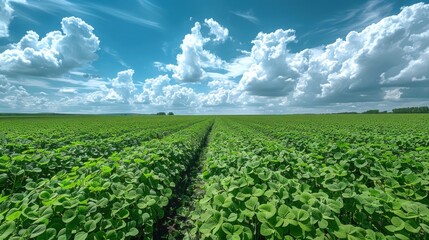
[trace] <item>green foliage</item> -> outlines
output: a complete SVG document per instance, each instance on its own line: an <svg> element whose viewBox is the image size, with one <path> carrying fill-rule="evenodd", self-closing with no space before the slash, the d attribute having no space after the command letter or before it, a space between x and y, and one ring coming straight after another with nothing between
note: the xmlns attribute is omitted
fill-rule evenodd
<svg viewBox="0 0 429 240"><path fill-rule="evenodd" d="M185 233L188 239L391 239L425 239L429 237L428 233L429 215L427 197L429 186L429 137L425 132L429 127L429 120L426 116L411 120L407 118L390 115L368 116L363 115L349 116L330 116L307 116L309 119L289 117L227 117L216 121L207 153L207 159L201 176L203 180L201 188L205 189L205 194L199 199L195 199L195 208L186 213L192 220L193 229ZM215 224L223 222L222 231L216 231ZM217 213L216 221L209 217L213 212ZM237 214L237 218L229 219L230 214ZM223 204L227 197L231 199L229 204ZM207 230L207 223L213 227ZM237 229L236 234L232 234L233 229Z"/></svg>
<svg viewBox="0 0 429 240"><path fill-rule="evenodd" d="M165 208L172 196L172 188L199 152L208 129L213 121L206 117L199 117L174 119L175 117L159 122L157 128L146 131L142 131L135 135L141 138L135 144L119 147L105 155L79 162L67 160L58 163L72 166L64 170L49 168L57 165L47 164L38 162L39 158L26 159L27 153L13 154L1 164L6 163L9 168L0 168L0 173L6 172L8 179L22 178L22 187L17 188L17 184L9 182L11 188L1 190L0 201L0 239L74 239L78 240L89 239L114 239L151 238L155 223L163 217ZM44 171L29 172L26 164L41 166ZM51 169L53 177L47 178L38 176ZM160 118L148 118L155 123ZM108 143L115 137L107 138ZM84 151L90 151L95 148L88 148ZM125 132L122 139L127 139ZM70 152L63 157L69 157ZM103 141L98 140L102 146Z"/></svg>
<svg viewBox="0 0 429 240"><path fill-rule="evenodd" d="M0 239L151 239L159 221L162 221L168 211L167 206L178 199L189 202L188 207L175 209L180 216L170 229L180 231L188 239L429 239L429 134L429 118L425 115L364 115L360 115L207 117L153 116L98 119L94 117L19 120L14 122L5 120L0 129L5 136L0 149ZM177 189L193 162L201 153L205 137L214 121L201 171L192 197L177 196Z"/></svg>

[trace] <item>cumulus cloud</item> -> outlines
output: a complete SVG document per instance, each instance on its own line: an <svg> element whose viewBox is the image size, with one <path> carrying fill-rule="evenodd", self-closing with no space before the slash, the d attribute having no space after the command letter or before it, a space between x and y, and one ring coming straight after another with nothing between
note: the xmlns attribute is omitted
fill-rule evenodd
<svg viewBox="0 0 429 240"><path fill-rule="evenodd" d="M145 104L164 105L163 88L166 86L168 86L171 80L168 76L169 75L160 75L159 77L146 79L142 89L142 93L141 94L137 96L137 101Z"/></svg>
<svg viewBox="0 0 429 240"><path fill-rule="evenodd" d="M175 108L188 107L192 107L196 108L200 105L199 100L199 95L191 88L183 86L176 84L171 84L171 79L166 75L161 75L155 78L146 79L142 89L142 93L136 96L136 102L137 102L149 105L166 107Z"/></svg>
<svg viewBox="0 0 429 240"><path fill-rule="evenodd" d="M126 100L130 98L136 89L135 85L133 81L134 70L130 69L127 70L123 71L122 71L118 73L116 78L112 79L111 84L114 91L115 92L119 95L122 100Z"/></svg>
<svg viewBox="0 0 429 240"><path fill-rule="evenodd" d="M223 27L217 22L211 18L209 19L205 19L204 22L209 26L211 35L215 36L215 39L214 37L213 41L218 42L225 42L227 39L229 34L229 30Z"/></svg>
<svg viewBox="0 0 429 240"><path fill-rule="evenodd" d="M210 38L206 38L202 36L201 31L201 24L198 22L196 22L190 33L185 36L180 47L183 53L178 54L176 58L177 60L177 65L167 65L167 70L173 70L173 78L185 82L196 82L202 80L205 76L205 69L214 69L221 68L223 61L218 57L209 51L203 48L205 44L210 41ZM214 20L210 23L212 24L216 23Z"/></svg>
<svg viewBox="0 0 429 240"><path fill-rule="evenodd" d="M74 17L67 17L62 19L61 24L62 31L55 31L47 33L41 40L37 33L33 31L28 31L26 35L17 43L11 45L11 47L0 54L0 73L9 76L25 75L30 76L56 76L61 75L75 68L80 67L95 60L97 57L96 52L99 48L99 39L93 32L93 27L84 22L82 19Z"/></svg>
<svg viewBox="0 0 429 240"><path fill-rule="evenodd" d="M26 0L0 0L0 38L7 37L9 37L9 25L13 17L14 10L11 4L11 2L26 4Z"/></svg>
<svg viewBox="0 0 429 240"><path fill-rule="evenodd" d="M395 89L386 90L385 92L384 99L387 100L399 100L402 94L402 93L400 88L397 88Z"/></svg>
<svg viewBox="0 0 429 240"><path fill-rule="evenodd" d="M12 18L13 10L13 9L10 5L9 1L7 0L0 0L0 38L3 37L8 37L9 35L9 25Z"/></svg>
<svg viewBox="0 0 429 240"><path fill-rule="evenodd" d="M41 96L35 96L30 94L24 87L11 84L4 76L0 76L0 111L4 112L17 111L19 112L24 111L28 111L32 112L37 111L46 111L49 109L50 103L48 99L42 94L38 94Z"/></svg>
<svg viewBox="0 0 429 240"><path fill-rule="evenodd" d="M134 71L133 69L130 69L118 72L116 78L111 79L110 81L100 85L98 90L88 93L84 94L83 100L89 102L102 102L123 103L132 104L134 100L134 97L136 89L133 79Z"/></svg>
<svg viewBox="0 0 429 240"><path fill-rule="evenodd" d="M266 96L277 96L284 95L291 91L296 83L298 75L294 69L290 65L288 59L289 52L287 48L287 44L295 40L295 31L291 30L284 30L280 29L270 33L259 33L254 41L252 41L253 45L250 57L253 62L249 69L244 73L240 82L240 87L253 95Z"/></svg>
<svg viewBox="0 0 429 240"><path fill-rule="evenodd" d="M294 30L278 30L272 33L260 33L253 42L251 56L253 63L249 69L243 74L239 87L250 95L271 97L276 96L282 97L287 104L296 105L378 101L387 100L396 100L409 95L405 93L401 95L401 90L390 90L395 87L407 87L407 93L411 91L429 87L429 4L419 3L408 7L404 7L399 14L384 18L377 23L371 25L359 32L352 31L343 39L338 39L333 43L323 47L311 49L306 49L297 53L288 52L287 44L295 40Z"/></svg>

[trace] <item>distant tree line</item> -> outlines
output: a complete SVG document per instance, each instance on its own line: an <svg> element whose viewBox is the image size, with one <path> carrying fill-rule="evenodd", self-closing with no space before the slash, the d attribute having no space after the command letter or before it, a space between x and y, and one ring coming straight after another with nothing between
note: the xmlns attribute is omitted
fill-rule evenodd
<svg viewBox="0 0 429 240"><path fill-rule="evenodd" d="M174 115L174 113L172 112L168 112L168 114L164 112L159 112L155 114L158 115Z"/></svg>
<svg viewBox="0 0 429 240"><path fill-rule="evenodd" d="M420 107L414 107L400 108L392 109L392 112L395 113L429 113L429 107L427 106L422 106Z"/></svg>
<svg viewBox="0 0 429 240"><path fill-rule="evenodd" d="M392 109L392 112L385 111L381 111L377 109L373 109L362 112L362 114L385 114L392 113L396 114L409 113L429 113L429 107L427 106L422 106L418 107L412 107L398 108ZM341 113L336 113L339 114L359 114L356 112L339 112Z"/></svg>
<svg viewBox="0 0 429 240"><path fill-rule="evenodd" d="M365 114L385 114L389 112L385 111L381 111L377 109L372 109L374 110L368 110L362 113Z"/></svg>

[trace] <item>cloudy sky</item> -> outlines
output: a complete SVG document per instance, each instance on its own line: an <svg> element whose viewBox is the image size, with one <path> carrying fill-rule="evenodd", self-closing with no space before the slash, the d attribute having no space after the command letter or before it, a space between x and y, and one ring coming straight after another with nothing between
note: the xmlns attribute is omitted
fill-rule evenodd
<svg viewBox="0 0 429 240"><path fill-rule="evenodd" d="M389 110L396 107L429 105L429 2L375 0L365 1L345 0L313 1L307 0L233 0L162 0L93 1L75 0L0 0L0 112L115 113L119 112L150 113L165 111L186 114L253 114L276 113L316 113L350 111L363 111L369 109Z"/></svg>

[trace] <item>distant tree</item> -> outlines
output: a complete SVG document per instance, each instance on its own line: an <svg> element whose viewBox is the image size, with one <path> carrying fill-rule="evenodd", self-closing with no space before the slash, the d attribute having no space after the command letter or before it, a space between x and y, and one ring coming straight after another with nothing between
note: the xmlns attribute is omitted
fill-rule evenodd
<svg viewBox="0 0 429 240"><path fill-rule="evenodd" d="M358 112L340 112L337 114L358 114Z"/></svg>
<svg viewBox="0 0 429 240"><path fill-rule="evenodd" d="M392 110L393 113L429 113L429 107L427 106L423 106L419 107L415 107L397 108Z"/></svg>
<svg viewBox="0 0 429 240"><path fill-rule="evenodd" d="M159 112L155 115L166 115L166 113L164 112Z"/></svg>
<svg viewBox="0 0 429 240"><path fill-rule="evenodd" d="M174 113L172 112L168 112L168 115L174 115Z"/></svg>
<svg viewBox="0 0 429 240"><path fill-rule="evenodd" d="M372 109L374 110L368 110L362 113L365 114L378 114L381 112L377 109Z"/></svg>

